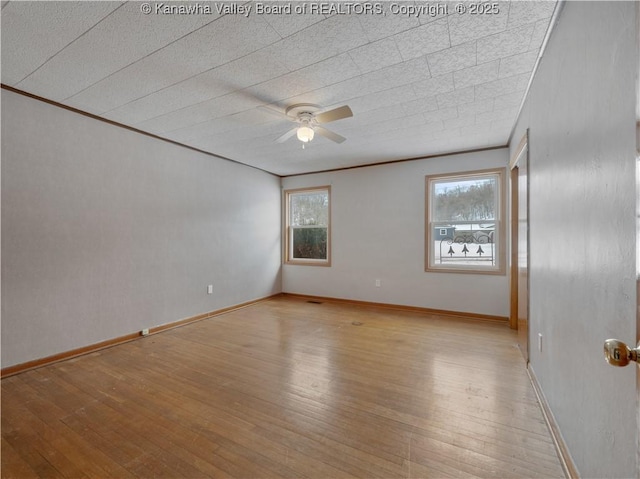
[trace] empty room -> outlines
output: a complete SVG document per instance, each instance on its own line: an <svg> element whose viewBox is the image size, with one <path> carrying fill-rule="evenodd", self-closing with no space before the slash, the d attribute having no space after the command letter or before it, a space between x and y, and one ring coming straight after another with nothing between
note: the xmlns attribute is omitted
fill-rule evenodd
<svg viewBox="0 0 640 479"><path fill-rule="evenodd" d="M519 0L490 2L150 1L1 1L1 478L464 478L640 478L640 213L640 5L637 1Z"/></svg>

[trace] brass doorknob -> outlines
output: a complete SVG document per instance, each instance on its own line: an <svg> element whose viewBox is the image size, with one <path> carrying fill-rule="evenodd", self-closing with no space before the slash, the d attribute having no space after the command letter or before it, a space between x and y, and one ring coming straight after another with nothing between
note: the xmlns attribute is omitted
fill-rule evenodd
<svg viewBox="0 0 640 479"><path fill-rule="evenodd" d="M607 339L604 344L604 353L606 361L611 365L621 367L628 365L632 361L638 362L640 357L640 342L636 348L630 348L622 341L615 339Z"/></svg>

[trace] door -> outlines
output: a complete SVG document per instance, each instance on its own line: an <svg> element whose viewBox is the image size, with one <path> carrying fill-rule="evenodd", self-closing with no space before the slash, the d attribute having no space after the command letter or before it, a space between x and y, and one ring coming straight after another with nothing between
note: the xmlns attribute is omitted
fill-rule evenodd
<svg viewBox="0 0 640 479"><path fill-rule="evenodd" d="M518 329L518 341L519 347L527 363L529 359L529 330L528 326L529 312L529 285L528 276L529 268L528 237L528 149L528 131L521 141L510 163L511 169L511 206L512 210L511 219L511 230L512 234L511 249L511 301L510 326Z"/></svg>
<svg viewBox="0 0 640 479"><path fill-rule="evenodd" d="M640 348L640 58L636 57L636 147L636 300L637 304L636 309L636 345ZM640 362L636 370L636 413L637 417L636 442L637 449L636 458L637 477L640 479ZM636 53L640 52L640 6L636 5Z"/></svg>
<svg viewBox="0 0 640 479"><path fill-rule="evenodd" d="M636 419L637 425L635 438L629 438L636 441L636 476L640 479L640 60L637 65L638 71L636 78L636 182L635 188L636 196L636 299L635 338L620 338L621 342L628 341L636 341L632 344L622 345L605 341L605 358L612 364L617 366L629 364L636 369ZM640 53L640 7L636 7L636 24L637 48ZM620 351L624 351L628 353L627 348L635 348L635 356L637 363L627 360Z"/></svg>

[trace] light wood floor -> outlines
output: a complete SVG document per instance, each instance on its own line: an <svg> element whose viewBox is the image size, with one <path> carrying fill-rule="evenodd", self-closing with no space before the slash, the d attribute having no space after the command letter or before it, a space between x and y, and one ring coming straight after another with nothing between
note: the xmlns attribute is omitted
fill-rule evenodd
<svg viewBox="0 0 640 479"><path fill-rule="evenodd" d="M516 344L516 334L501 324L329 303L313 304L298 298L277 298L233 312L2 380L2 477L86 477L295 478L546 477L564 477Z"/></svg>

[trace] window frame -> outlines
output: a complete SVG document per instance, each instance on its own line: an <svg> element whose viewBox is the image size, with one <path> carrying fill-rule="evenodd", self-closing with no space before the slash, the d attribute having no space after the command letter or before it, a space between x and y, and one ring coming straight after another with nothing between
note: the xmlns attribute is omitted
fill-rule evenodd
<svg viewBox="0 0 640 479"><path fill-rule="evenodd" d="M507 247L506 240L506 169L502 167L452 173L425 175L425 272L433 272L500 275L506 275L506 251ZM494 238L497 238L497 251L495 257L495 266L490 267L484 266L474 266L467 264L454 265L450 264L435 264L435 248L434 227L440 228L437 224L441 222L431 220L432 214L431 210L433 189L433 183L449 180L453 182L477 179L485 177L496 177L498 186Z"/></svg>
<svg viewBox="0 0 640 479"><path fill-rule="evenodd" d="M331 185L291 189L284 191L284 215L285 219L284 224L284 263L294 265L323 266L331 266L331 207L332 203L331 194ZM293 232L293 228L290 222L290 211L291 197L300 194L321 192L326 191L328 197L327 228L327 259L295 258L291 257L292 252Z"/></svg>

